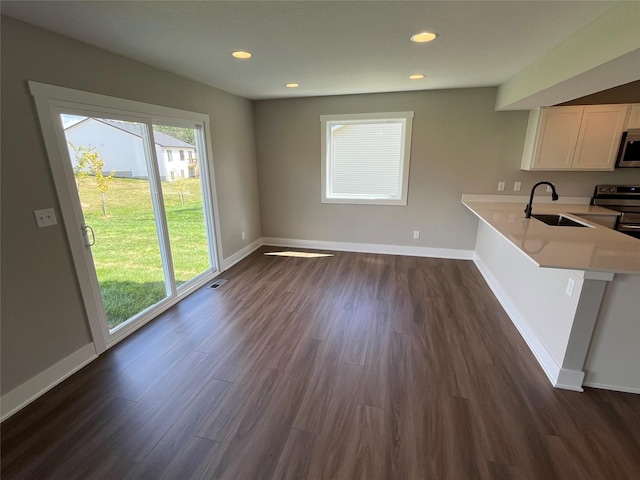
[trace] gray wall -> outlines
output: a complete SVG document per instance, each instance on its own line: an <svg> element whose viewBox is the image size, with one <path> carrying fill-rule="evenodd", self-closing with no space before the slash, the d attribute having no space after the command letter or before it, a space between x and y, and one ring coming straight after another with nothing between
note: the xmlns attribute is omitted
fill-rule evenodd
<svg viewBox="0 0 640 480"><path fill-rule="evenodd" d="M1 188L2 268L1 394L5 394L90 342L89 330L63 225L36 230L32 210L53 206L60 218L59 206L32 99L29 94L26 81L31 80L208 114L211 118L213 152L221 219L222 249L226 258L261 236L259 213L252 106L250 101L150 67L2 16L1 32L2 170ZM247 232L247 241L241 241L241 231Z"/></svg>
<svg viewBox="0 0 640 480"><path fill-rule="evenodd" d="M494 112L496 88L465 89L256 101L254 105L258 158L262 231L265 237L462 249L474 249L477 219L460 204L462 193L497 194L498 180L508 183L504 194L528 194L532 185L541 180L552 180L561 196L592 196L594 184L609 182L613 183L640 182L640 169L609 172L529 172L519 170L529 112L519 111ZM320 204L320 115L330 114L399 111L415 110L413 130L408 203L407 207ZM513 181L522 181L522 192L513 192ZM413 229L422 231L420 240L412 240Z"/></svg>

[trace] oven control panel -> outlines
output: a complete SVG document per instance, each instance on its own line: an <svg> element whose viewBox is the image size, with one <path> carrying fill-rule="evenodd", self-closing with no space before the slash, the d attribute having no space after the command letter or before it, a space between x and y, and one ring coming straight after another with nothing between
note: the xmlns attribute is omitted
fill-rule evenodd
<svg viewBox="0 0 640 480"><path fill-rule="evenodd" d="M636 197L640 197L640 186L624 185L597 185L596 188L595 195L603 195L612 194L629 196Z"/></svg>

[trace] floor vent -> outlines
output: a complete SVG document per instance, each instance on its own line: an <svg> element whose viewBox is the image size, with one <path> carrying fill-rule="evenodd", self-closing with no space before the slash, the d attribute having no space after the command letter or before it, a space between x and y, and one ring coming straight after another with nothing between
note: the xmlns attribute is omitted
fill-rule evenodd
<svg viewBox="0 0 640 480"><path fill-rule="evenodd" d="M209 288L211 288L215 289L221 286L227 282L227 280L225 279L218 279L212 284L211 284Z"/></svg>

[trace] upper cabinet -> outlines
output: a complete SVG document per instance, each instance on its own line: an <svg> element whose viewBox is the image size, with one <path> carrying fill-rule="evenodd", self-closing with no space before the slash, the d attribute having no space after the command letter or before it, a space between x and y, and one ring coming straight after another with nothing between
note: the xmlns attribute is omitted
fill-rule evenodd
<svg viewBox="0 0 640 480"><path fill-rule="evenodd" d="M625 127L629 105L620 104L616 105L599 105L554 107L531 110L523 155L521 169L528 170L589 170L594 171L613 170L615 166L616 156L622 132Z"/></svg>
<svg viewBox="0 0 640 480"><path fill-rule="evenodd" d="M628 121L625 130L634 129L640 129L640 104L630 104L630 113Z"/></svg>

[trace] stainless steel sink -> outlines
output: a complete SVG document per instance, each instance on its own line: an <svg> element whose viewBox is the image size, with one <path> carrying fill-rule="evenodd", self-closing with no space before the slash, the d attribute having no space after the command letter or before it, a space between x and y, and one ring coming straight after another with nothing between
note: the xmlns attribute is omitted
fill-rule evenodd
<svg viewBox="0 0 640 480"><path fill-rule="evenodd" d="M588 225L583 224L561 215L555 214L532 214L531 216L536 219L548 225L553 226L580 227L588 227Z"/></svg>

